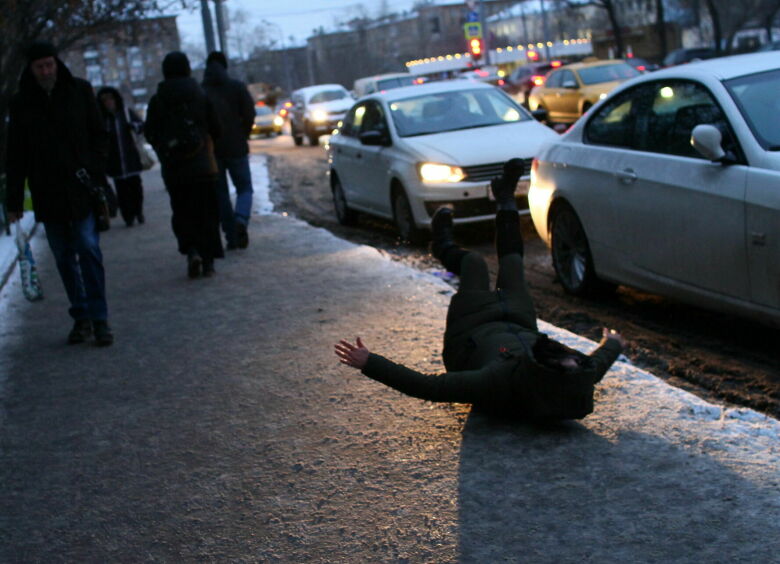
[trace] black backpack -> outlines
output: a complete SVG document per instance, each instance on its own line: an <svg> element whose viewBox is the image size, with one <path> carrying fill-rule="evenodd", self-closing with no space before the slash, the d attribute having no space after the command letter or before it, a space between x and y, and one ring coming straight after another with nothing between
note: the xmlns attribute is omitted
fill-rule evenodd
<svg viewBox="0 0 780 564"><path fill-rule="evenodd" d="M160 139L161 137L160 149L162 153L162 158L173 161L181 161L191 159L203 149L205 142L204 136L195 118L194 113L187 102L166 103L163 108L163 116Z"/></svg>

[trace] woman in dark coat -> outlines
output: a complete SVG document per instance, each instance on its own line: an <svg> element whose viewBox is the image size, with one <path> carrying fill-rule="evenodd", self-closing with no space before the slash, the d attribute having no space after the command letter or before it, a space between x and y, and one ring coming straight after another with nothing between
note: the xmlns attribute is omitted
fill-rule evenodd
<svg viewBox="0 0 780 564"><path fill-rule="evenodd" d="M162 174L170 199L172 210L172 226L178 242L178 250L187 257L187 268L189 277L206 276L214 275L214 259L224 257L219 229L218 206L216 186L218 170L214 154L214 139L220 135L220 123L201 86L191 77L189 61L183 52L170 52L164 59L162 67L165 80L158 85L157 91L150 101L145 126L145 134L158 156L162 166Z"/></svg>
<svg viewBox="0 0 780 564"><path fill-rule="evenodd" d="M455 244L452 235L452 210L441 207L433 217L433 253L450 271L460 275L460 290L453 296L448 312L443 355L446 373L439 375L421 374L370 352L358 337L356 345L342 339L336 346L336 353L342 363L361 370L363 374L409 395L430 401L468 403L490 412L528 418L555 419L580 419L592 412L594 388L621 352L625 342L618 333L604 329L601 345L589 356L550 339L538 331L535 310L526 285L523 270L523 244L514 196L515 187L523 169L522 161L514 159L505 166L504 175L490 183L499 208L496 217L496 244L499 261L499 272L495 291L490 290L487 264L480 255L462 249Z"/></svg>
<svg viewBox="0 0 780 564"><path fill-rule="evenodd" d="M142 170L141 160L132 133L139 134L143 133L143 122L133 110L125 107L121 94L115 88L105 87L98 91L98 98L102 116L105 122L110 138L107 173L114 181L120 214L128 227L133 225L136 219L140 225L144 223L143 204L143 188L140 174Z"/></svg>

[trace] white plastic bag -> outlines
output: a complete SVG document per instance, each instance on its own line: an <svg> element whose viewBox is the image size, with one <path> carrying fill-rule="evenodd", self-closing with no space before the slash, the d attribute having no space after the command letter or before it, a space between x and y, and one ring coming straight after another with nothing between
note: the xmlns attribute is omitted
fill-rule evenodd
<svg viewBox="0 0 780 564"><path fill-rule="evenodd" d="M18 258L24 296L30 301L35 301L43 299L43 292L38 277L37 270L29 243L19 220L15 224L15 239L18 251Z"/></svg>

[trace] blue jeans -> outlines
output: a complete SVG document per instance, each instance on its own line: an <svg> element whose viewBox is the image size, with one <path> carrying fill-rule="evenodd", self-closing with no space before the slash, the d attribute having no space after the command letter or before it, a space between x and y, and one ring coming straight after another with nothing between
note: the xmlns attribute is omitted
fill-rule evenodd
<svg viewBox="0 0 780 564"><path fill-rule="evenodd" d="M248 156L234 158L218 158L219 174L217 187L219 204L220 222L228 244L235 244L235 226L237 221L247 226L251 215L253 192ZM227 179L228 173L236 191L235 210L231 202Z"/></svg>
<svg viewBox="0 0 780 564"><path fill-rule="evenodd" d="M71 305L69 313L76 320L107 320L107 306L105 294L105 277L101 251L99 245L99 234L96 227L94 217L91 213L81 221L61 222L45 222L44 226L49 245L55 259L57 267Z"/></svg>

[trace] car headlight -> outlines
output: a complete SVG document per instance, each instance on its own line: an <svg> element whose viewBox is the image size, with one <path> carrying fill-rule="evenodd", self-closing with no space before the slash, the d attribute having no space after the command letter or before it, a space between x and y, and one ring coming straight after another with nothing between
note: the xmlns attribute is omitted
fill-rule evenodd
<svg viewBox="0 0 780 564"><path fill-rule="evenodd" d="M463 170L459 167L441 164L427 162L418 164L418 168L421 179L425 182L435 183L436 182L451 182L453 183L462 181L465 177Z"/></svg>
<svg viewBox="0 0 780 564"><path fill-rule="evenodd" d="M273 120L274 125L281 127L284 123L284 119L282 117L278 116L275 116Z"/></svg>
<svg viewBox="0 0 780 564"><path fill-rule="evenodd" d="M607 97L607 93L601 93L599 96L599 100L602 100Z"/></svg>
<svg viewBox="0 0 780 564"><path fill-rule="evenodd" d="M316 110L312 112L311 117L312 121L319 122L323 122L327 120L328 116L326 112L322 110Z"/></svg>

